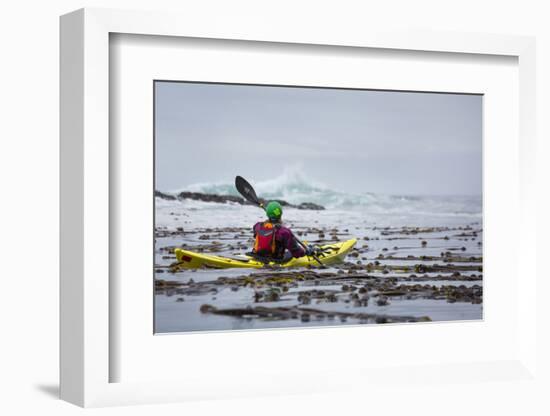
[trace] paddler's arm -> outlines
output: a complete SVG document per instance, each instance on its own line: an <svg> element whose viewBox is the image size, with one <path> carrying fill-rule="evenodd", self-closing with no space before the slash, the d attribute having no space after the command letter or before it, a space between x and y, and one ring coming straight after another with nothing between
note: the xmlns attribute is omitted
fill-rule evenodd
<svg viewBox="0 0 550 416"><path fill-rule="evenodd" d="M289 229L282 227L278 233L281 239L284 243L284 246L295 258L302 257L306 254L303 248L299 245L291 231Z"/></svg>

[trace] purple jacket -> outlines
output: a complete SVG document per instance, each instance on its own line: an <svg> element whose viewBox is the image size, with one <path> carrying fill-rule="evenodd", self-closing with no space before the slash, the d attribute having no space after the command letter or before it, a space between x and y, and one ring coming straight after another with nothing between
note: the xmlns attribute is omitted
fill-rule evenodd
<svg viewBox="0 0 550 416"><path fill-rule="evenodd" d="M293 257L297 258L305 255L305 251L298 243L295 238L290 229L283 226L284 225L279 225L276 230L275 237L275 241L277 249L276 257L283 258L285 250L289 251ZM262 226L263 222L258 222L253 226L254 236L256 236L257 230Z"/></svg>

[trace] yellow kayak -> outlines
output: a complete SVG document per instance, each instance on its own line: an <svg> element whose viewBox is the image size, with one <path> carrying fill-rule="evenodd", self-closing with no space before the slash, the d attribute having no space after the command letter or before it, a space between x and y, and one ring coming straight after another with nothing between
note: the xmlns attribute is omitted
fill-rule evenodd
<svg viewBox="0 0 550 416"><path fill-rule="evenodd" d="M202 267L209 268L247 268L280 267L284 268L291 267L299 267L318 266L319 264L312 256L305 256L298 258L293 258L284 263L276 262L275 261L267 263L260 261L249 255L243 255L238 258L231 258L206 254L198 253L178 248L174 250L178 262L174 266L190 269L197 269ZM351 239L346 241L320 246L322 252L317 256L323 265L328 265L342 262L347 254L349 253L356 243L358 239Z"/></svg>

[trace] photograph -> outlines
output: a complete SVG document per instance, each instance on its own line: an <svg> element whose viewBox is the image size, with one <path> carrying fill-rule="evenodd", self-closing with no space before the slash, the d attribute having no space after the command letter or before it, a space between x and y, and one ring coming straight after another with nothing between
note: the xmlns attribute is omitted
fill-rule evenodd
<svg viewBox="0 0 550 416"><path fill-rule="evenodd" d="M483 94L401 91L283 85L268 85L154 80L154 158L154 330L154 334L223 331L483 320Z"/></svg>

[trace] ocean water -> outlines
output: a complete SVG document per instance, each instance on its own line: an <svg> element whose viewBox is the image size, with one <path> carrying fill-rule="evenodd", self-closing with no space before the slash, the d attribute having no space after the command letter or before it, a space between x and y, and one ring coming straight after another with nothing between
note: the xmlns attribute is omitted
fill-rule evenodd
<svg viewBox="0 0 550 416"><path fill-rule="evenodd" d="M357 223L384 226L450 226L475 223L480 225L482 218L482 195L398 195L371 193L348 193L329 188L308 178L299 170L285 170L282 175L271 180L252 183L258 196L270 200L283 200L295 204L310 202L322 205L327 209L323 211L306 211L287 209L284 216L286 222L318 221L327 226L352 225ZM170 207L188 209L193 213L189 217L195 220L194 226L228 226L233 222L238 226L245 217L247 222L262 217L262 211L255 207L229 203L225 204L207 203L196 201L168 201L157 198L157 215L161 213L156 224L169 227L174 225L170 218L163 217L162 212ZM186 186L172 192L189 191L223 195L239 195L232 181L227 182L199 183Z"/></svg>
<svg viewBox="0 0 550 416"><path fill-rule="evenodd" d="M362 251L360 259L365 263L375 261L380 254L391 254L401 258L412 255L416 260L379 260L383 264L415 265L421 256L440 256L441 252L450 250L465 256L482 257L482 196L419 196L366 193L352 194L329 188L297 175L286 174L273 180L253 184L259 196L268 199L281 199L293 203L312 202L325 206L325 210L302 210L284 207L283 220L304 241L322 245L318 229L326 231L326 238L331 238L331 233L336 231L338 240L359 239L356 247ZM159 272L176 259L167 255L167 249L185 244L192 251L215 243L215 253L224 256L234 256L250 251L252 244L252 225L266 218L263 210L255 206L232 203L214 203L191 200L167 200L156 197L155 224L158 234L155 245L156 278L178 281L185 284L191 280L207 284L221 277L231 278L262 272L261 270L225 269L182 270L176 273ZM159 293L155 294L155 332L177 332L307 326L336 325L331 321L304 323L294 320L270 321L241 319L200 313L200 306L206 303L221 308L242 308L253 304L254 289L243 288L235 292L228 288L220 288L217 294L201 294L185 296L185 301L177 301L178 296ZM435 321L482 319L482 305L461 302L449 303L444 300L421 299L409 300L396 298L387 306L378 306L372 301L367 307L355 308L346 303L322 304L323 308L332 310L416 316L428 316ZM238 195L232 182L189 185L172 193L184 190L215 194ZM292 288L279 302L261 304L270 307L296 305L296 293L309 287ZM411 235L403 234L403 227L443 227ZM479 281L470 282L441 280L429 283L463 285L483 284ZM461 238L461 227L476 230L476 238ZM338 272L338 266L328 268L327 272ZM427 240L427 247L421 244L421 240ZM433 264L434 261L420 261L425 264ZM359 324L351 319L348 324ZM163 234L163 230L176 232ZM356 263L357 258L347 258Z"/></svg>

